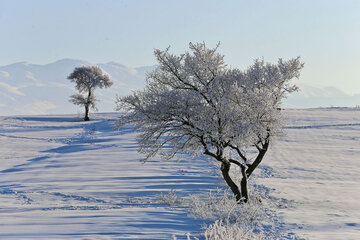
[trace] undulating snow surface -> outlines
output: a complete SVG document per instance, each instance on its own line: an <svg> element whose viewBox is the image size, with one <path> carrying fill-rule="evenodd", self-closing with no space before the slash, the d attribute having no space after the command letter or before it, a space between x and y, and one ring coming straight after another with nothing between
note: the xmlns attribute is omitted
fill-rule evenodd
<svg viewBox="0 0 360 240"><path fill-rule="evenodd" d="M255 180L259 184L263 184L272 189L271 195L285 199L291 203L289 208L279 210L290 230L305 238L312 239L360 239L360 109L340 109L335 108L331 109L286 110L287 119L286 136L270 149L267 157L263 162L265 166L271 166L271 178L262 178Z"/></svg>
<svg viewBox="0 0 360 240"><path fill-rule="evenodd" d="M84 122L74 116L55 116L3 117L0 121L1 126L0 137L1 160L0 165L0 239L64 239L112 239L116 237L123 239L170 239L174 233L179 240L187 232L194 233L199 232L203 222L190 217L185 209L158 203L157 199L160 193L167 194L172 188L179 196L198 193L206 189L214 188L219 181L214 175L207 160L193 161L185 158L180 163L155 160L143 164L138 160L142 157L137 153L137 147L134 140L135 136L131 128L123 128L118 131L112 128L116 115L97 115L91 122Z"/></svg>
<svg viewBox="0 0 360 240"><path fill-rule="evenodd" d="M211 162L203 158L184 156L179 163L175 161L167 162L156 158L144 164L140 162L135 139L136 133L129 127L118 130L111 128L118 114L98 114L89 122L84 122L75 116L68 115L0 117L0 239L170 239L174 233L178 239L186 239L185 234L189 232L196 237L205 221L191 217L187 208L183 206L169 206L157 200L160 193L167 194L172 188L180 196L184 197L205 192L220 186L222 181L216 174ZM283 112L289 118L285 129L286 135L270 149L260 169L256 170L257 179L253 180L273 197L281 199L284 204L277 209L279 221L291 240L291 233L310 239L359 239L360 235L360 127L360 111L355 109L316 109L312 110L287 110ZM280 226L268 226L274 228Z"/></svg>

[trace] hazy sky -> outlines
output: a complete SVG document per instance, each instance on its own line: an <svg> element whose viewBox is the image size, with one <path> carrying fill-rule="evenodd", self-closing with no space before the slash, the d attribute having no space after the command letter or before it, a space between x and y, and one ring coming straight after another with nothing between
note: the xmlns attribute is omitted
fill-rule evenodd
<svg viewBox="0 0 360 240"><path fill-rule="evenodd" d="M226 62L231 66L243 68L251 64L253 59L261 57L268 61L275 61L280 57L285 59L300 56L306 65L302 73L301 82L316 85L335 86L351 94L360 93L360 0L296 0L230 1L192 0L164 1L146 0L141 1L133 0L57 0L0 0L0 66L22 61L40 64L48 63L64 58L76 58L96 63L114 61L133 67L156 64L153 54L153 48L163 49L170 45L175 53L185 52L189 42L205 41L209 47L215 46L217 42L222 42L219 51L224 54Z"/></svg>

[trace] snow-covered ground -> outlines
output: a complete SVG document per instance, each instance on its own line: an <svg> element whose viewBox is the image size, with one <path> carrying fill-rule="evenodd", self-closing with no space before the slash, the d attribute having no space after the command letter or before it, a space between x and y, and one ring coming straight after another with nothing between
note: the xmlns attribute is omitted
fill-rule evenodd
<svg viewBox="0 0 360 240"><path fill-rule="evenodd" d="M0 171L0 239L12 238L17 239L112 239L116 237L123 239L170 239L173 234L177 234L179 240L187 231L192 233L200 231L202 221L189 217L186 210L157 203L157 199L160 193L167 194L172 188L180 196L196 193L217 186L218 180L212 173L208 162L203 159L193 161L185 158L180 163L155 160L143 164L138 160L142 157L137 153L134 132L129 128L123 128L118 131L112 128L116 114L100 114L90 122L84 122L74 116L8 117L1 118L0 143L1 154Z"/></svg>
<svg viewBox="0 0 360 240"><path fill-rule="evenodd" d="M154 159L144 164L140 162L135 139L136 134L128 127L117 130L112 127L118 114L96 114L91 122L84 122L76 116L67 115L0 117L0 239L170 239L174 233L178 239L184 239L187 232L196 235L201 231L204 221L191 216L185 206L170 206L158 200L160 193L166 194L172 189L181 197L206 192L221 185L222 180L217 176L212 164L205 158L184 156L180 162ZM302 237L312 239L360 239L360 157L360 110L352 109L315 109L313 110L286 110L285 113L289 119L285 129L287 135L281 139L270 150L257 174L256 184L265 186L271 196L282 200L284 205L276 209L283 230ZM274 228L280 226L268 226Z"/></svg>
<svg viewBox="0 0 360 240"><path fill-rule="evenodd" d="M271 178L262 178L255 180L259 184L263 184L272 189L271 195L286 199L291 207L279 210L290 230L305 238L312 239L360 239L360 113L360 109L340 109L334 108L330 109L287 110L288 121L286 128L286 136L272 148L263 163L270 168Z"/></svg>

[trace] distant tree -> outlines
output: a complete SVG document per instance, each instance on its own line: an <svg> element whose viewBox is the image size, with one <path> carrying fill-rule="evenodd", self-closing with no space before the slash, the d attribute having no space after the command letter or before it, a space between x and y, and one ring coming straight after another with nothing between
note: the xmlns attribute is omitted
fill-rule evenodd
<svg viewBox="0 0 360 240"><path fill-rule="evenodd" d="M71 96L70 97L70 101L76 105L85 106L85 115L84 120L89 122L89 107L96 109L96 99L94 95L94 90L97 88L106 88L110 87L113 83L108 75L104 73L100 67L96 66L84 66L80 67L76 67L72 73L68 77L68 79L76 84L75 88L80 92Z"/></svg>
<svg viewBox="0 0 360 240"><path fill-rule="evenodd" d="M141 152L145 154L145 160L158 154L169 160L179 153L205 154L220 162L223 178L234 194L238 202L248 202L247 182L252 173L260 163L274 138L281 133L282 117L280 110L281 101L287 94L297 90L296 86L289 83L291 79L298 78L303 65L300 61L299 57L288 61L278 60L277 64L266 63L262 60L255 60L254 64L244 71L234 68L227 67L224 62L224 56L217 53L217 47L209 50L204 43L190 44L190 52L178 56L169 53L169 48L164 51L154 50L159 66L154 71L148 74L147 85L145 90L134 92L131 96L117 98L118 110L125 110L126 114L119 120L119 125L133 124L136 129L141 130L138 140ZM238 166L241 179L240 188L234 181L229 173L232 164Z"/></svg>

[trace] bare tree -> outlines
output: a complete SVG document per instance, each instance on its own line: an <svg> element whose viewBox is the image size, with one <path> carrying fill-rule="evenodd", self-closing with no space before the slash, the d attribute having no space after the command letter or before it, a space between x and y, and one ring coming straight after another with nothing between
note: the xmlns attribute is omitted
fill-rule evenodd
<svg viewBox="0 0 360 240"><path fill-rule="evenodd" d="M288 61L278 60L277 64L266 63L262 60L255 60L254 64L244 71L228 68L224 62L224 56L218 53L216 48L210 49L203 43L194 44L190 43L190 51L178 56L169 53L169 48L164 51L155 50L155 55L159 64L158 68L148 74L147 85L145 90L134 92L131 96L117 98L118 110L125 110L126 114L119 120L119 125L128 124L133 124L136 129L141 130L138 140L141 152L145 154L145 160L157 154L169 159L180 153L204 154L210 156L221 163L221 169L224 180L230 188L239 202L248 202L247 182L253 172L263 159L274 136L281 134L282 115L279 109L282 99L289 93L298 89L289 83L292 78L298 78L303 65L300 61L299 57ZM239 166L239 173L242 179L239 187L228 173L232 164ZM250 155L256 151L255 157Z"/></svg>
<svg viewBox="0 0 360 240"><path fill-rule="evenodd" d="M105 74L100 67L96 66L84 66L75 68L73 72L68 76L68 79L76 84L75 88L80 92L71 96L70 97L70 101L76 105L85 106L85 114L84 121L90 121L89 114L89 108L96 109L96 99L94 95L94 90L97 88L106 88L110 87L113 83L110 79L109 75Z"/></svg>

